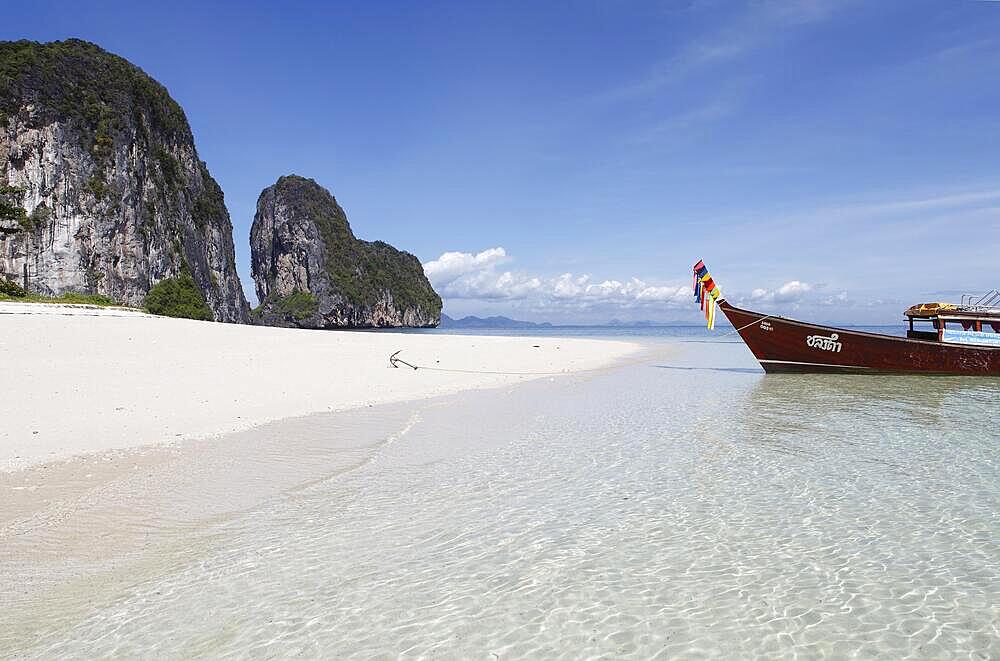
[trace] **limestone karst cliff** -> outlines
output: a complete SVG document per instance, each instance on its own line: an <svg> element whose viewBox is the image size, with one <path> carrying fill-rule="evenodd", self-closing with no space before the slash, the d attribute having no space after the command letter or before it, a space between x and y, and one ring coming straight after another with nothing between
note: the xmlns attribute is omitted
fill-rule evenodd
<svg viewBox="0 0 1000 661"><path fill-rule="evenodd" d="M0 274L37 293L51 295L73 292L102 294L124 304L141 305L152 286L165 279L190 274L217 321L247 322L249 310L236 273L231 223L221 190L199 158L186 116L164 87L129 62L85 41L70 40L43 44L28 41L0 42L0 192L11 213L0 219Z"/></svg>
<svg viewBox="0 0 1000 661"><path fill-rule="evenodd" d="M252 271L261 305L253 312L259 323L310 328L367 327L424 327L438 325L442 301L428 282L418 258L380 241L368 242L355 238L344 212L332 195L313 180L291 175L284 176L261 193L251 231Z"/></svg>

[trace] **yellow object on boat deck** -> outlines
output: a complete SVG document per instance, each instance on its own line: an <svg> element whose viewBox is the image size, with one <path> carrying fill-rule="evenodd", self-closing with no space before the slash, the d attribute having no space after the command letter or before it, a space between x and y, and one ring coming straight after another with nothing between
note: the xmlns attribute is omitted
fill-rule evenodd
<svg viewBox="0 0 1000 661"><path fill-rule="evenodd" d="M950 303L936 302L931 302L912 306L904 313L911 316L933 316L945 311L951 311L956 310L958 306Z"/></svg>

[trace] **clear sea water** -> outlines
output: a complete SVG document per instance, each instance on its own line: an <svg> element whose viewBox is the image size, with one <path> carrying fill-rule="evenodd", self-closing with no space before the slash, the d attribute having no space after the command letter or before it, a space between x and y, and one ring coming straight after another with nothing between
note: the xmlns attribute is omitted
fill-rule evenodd
<svg viewBox="0 0 1000 661"><path fill-rule="evenodd" d="M1000 379L902 376L763 375L742 343L711 340L704 330L620 329L651 346L647 359L615 370L407 404L298 419L239 435L149 472L149 482L112 485L131 507L93 507L113 528L142 538L123 560L78 552L72 566L17 563L17 571L57 575L59 587L9 602L0 613L0 655L30 658L280 658L810 658L1000 658ZM149 520L135 514L147 508L173 511L175 520ZM10 546L0 579L11 579L18 549ZM10 544L44 544L44 531L33 536Z"/></svg>

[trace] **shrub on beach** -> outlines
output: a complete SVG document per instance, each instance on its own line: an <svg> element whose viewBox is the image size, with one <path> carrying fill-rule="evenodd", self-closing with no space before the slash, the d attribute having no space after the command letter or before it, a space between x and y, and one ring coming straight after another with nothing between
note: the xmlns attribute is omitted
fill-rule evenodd
<svg viewBox="0 0 1000 661"><path fill-rule="evenodd" d="M26 291L19 285L14 282L0 277L0 295L13 298L24 298L26 295Z"/></svg>
<svg viewBox="0 0 1000 661"><path fill-rule="evenodd" d="M276 308L283 314L291 317L299 321L309 318L317 312L318 308L318 301L315 296L310 293L297 290L287 296L276 300Z"/></svg>
<svg viewBox="0 0 1000 661"><path fill-rule="evenodd" d="M205 299L190 273L185 272L175 277L162 280L151 288L145 299L144 307L152 314L167 316L200 320L213 321L214 316Z"/></svg>
<svg viewBox="0 0 1000 661"><path fill-rule="evenodd" d="M316 296L309 292L296 290L283 297L277 296L272 294L257 307L251 310L251 317L254 323L269 325L273 324L281 325L280 320L300 322L307 320L316 315L319 309L319 301Z"/></svg>

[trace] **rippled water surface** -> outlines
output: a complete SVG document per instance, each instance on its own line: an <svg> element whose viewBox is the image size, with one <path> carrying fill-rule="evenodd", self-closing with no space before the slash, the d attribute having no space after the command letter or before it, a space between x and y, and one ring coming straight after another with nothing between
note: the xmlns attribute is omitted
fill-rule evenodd
<svg viewBox="0 0 1000 661"><path fill-rule="evenodd" d="M0 636L0 653L31 658L273 656L501 658L721 657L999 658L1000 637L1000 379L762 375L741 344L672 344L660 357L612 372L469 394L400 407L309 418L271 430L267 450L244 455L251 483L229 475L231 488L267 493L237 512L178 527L166 536L173 551L137 561L110 585L97 580L35 599L29 615L6 611L13 626ZM347 461L331 461L344 434L352 436Z"/></svg>

